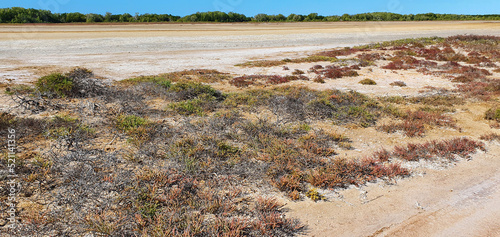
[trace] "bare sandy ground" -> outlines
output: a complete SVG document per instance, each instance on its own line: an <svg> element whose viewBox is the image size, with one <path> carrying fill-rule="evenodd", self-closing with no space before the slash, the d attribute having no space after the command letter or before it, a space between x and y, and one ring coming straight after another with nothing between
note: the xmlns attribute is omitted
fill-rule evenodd
<svg viewBox="0 0 500 237"><path fill-rule="evenodd" d="M298 57L320 50L412 37L445 36L460 34L477 34L500 35L500 22L384 22L348 23L243 24L170 24L120 25L0 25L0 81L31 82L39 76L55 70L64 70L77 66L90 67L97 75L117 80L140 75L148 75L195 68L216 69L238 75L283 73L280 67L268 68L241 68L233 65L255 59L277 59ZM488 143L488 153L477 153L471 161L464 160L446 169L428 169L424 166L414 168L421 174L392 185L379 183L328 194L329 201L315 203L311 201L288 202L289 216L296 217L309 226L305 236L500 236L500 143ZM402 74L373 67L371 72L361 70L359 78L345 78L322 84L303 82L296 82L315 86L319 89L331 88L350 89L374 95L399 94L414 94L426 86L452 88L452 84L443 78L422 75L410 70ZM491 130L481 117L490 106L479 104L462 106L456 116L462 131L436 130L426 136L425 140L441 139L446 137L469 136L475 139ZM402 139L401 134L383 134L373 129L339 128L341 132L352 138L357 149L347 156L362 156L383 146L387 148L414 140ZM365 86L356 83L368 74L379 84L375 87ZM389 83L395 80L401 80L408 84L407 88L390 87ZM307 70L312 64L294 64L291 69Z"/></svg>
<svg viewBox="0 0 500 237"><path fill-rule="evenodd" d="M264 73L258 70L248 70L233 66L251 59L295 57L319 50L345 46L350 46L411 37L446 36L461 34L489 34L500 35L500 22L338 22L336 23L280 23L258 24L168 24L90 25L0 25L0 80L11 79L23 82L29 81L54 70L64 70L71 67L80 66L90 68L100 75L112 79L120 79L142 75L149 75L194 68L210 68L237 74Z"/></svg>

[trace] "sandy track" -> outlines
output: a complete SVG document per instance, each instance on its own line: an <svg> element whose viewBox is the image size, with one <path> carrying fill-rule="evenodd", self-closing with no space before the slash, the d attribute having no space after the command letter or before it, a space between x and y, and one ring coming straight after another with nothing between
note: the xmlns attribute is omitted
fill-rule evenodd
<svg viewBox="0 0 500 237"><path fill-rule="evenodd" d="M352 189L340 192L343 198L324 203L314 203L310 201L295 203L290 203L286 206L293 210L289 215L309 221L310 228L306 236L399 236L403 237L418 236L500 236L500 223L498 219L500 215L500 176L499 172L500 162L498 158L500 151L498 144L493 144L489 149L488 153L475 155L474 160L470 161L463 161L456 166L447 170L430 170L423 176L419 176L406 180L399 181L397 185L389 185L371 184L360 189Z"/></svg>
<svg viewBox="0 0 500 237"><path fill-rule="evenodd" d="M256 58L269 58L295 57L312 51L344 46L349 46L412 37L445 36L460 34L487 34L500 35L500 22L339 22L337 23L295 23L243 24L178 24L80 25L0 25L0 79L14 79L18 81L30 81L52 70L64 70L71 67L82 66L92 69L99 75L113 79L120 79L141 75L148 75L194 68L211 68L239 74L248 73L260 73L235 67L232 65Z"/></svg>

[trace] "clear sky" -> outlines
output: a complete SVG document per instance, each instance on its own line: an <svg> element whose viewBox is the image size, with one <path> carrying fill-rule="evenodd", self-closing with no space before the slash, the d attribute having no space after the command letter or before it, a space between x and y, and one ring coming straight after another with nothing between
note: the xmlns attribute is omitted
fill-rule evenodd
<svg viewBox="0 0 500 237"><path fill-rule="evenodd" d="M428 13L479 14L500 14L500 0L339 0L224 0L109 0L0 0L0 8L17 7L44 9L57 13L69 12L96 13L102 14L109 12L116 14L121 13L141 14L148 13L164 13L182 16L197 12L212 11L236 12L251 16L259 13L287 15L291 13L301 14L318 13L322 15L340 15L346 13L351 14L371 12L390 12L404 14Z"/></svg>

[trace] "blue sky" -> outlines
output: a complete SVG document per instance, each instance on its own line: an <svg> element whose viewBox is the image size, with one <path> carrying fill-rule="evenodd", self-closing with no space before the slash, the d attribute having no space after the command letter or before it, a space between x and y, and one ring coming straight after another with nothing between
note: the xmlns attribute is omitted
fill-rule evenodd
<svg viewBox="0 0 500 237"><path fill-rule="evenodd" d="M45 9L55 12L74 12L103 14L107 12L116 13L165 13L182 16L200 11L231 11L251 16L259 13L276 14L281 13L285 15L292 13L301 14L318 13L322 15L340 15L345 13L352 14L370 12L391 12L405 14L428 13L481 14L500 14L500 0L383 0L285 0L274 1L270 0L153 0L72 0L0 0L0 8L14 7L15 6L28 8Z"/></svg>

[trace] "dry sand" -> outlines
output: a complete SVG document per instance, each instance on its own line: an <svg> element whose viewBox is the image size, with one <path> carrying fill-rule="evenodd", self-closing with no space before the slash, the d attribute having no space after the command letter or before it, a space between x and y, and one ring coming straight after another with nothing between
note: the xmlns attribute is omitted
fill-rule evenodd
<svg viewBox="0 0 500 237"><path fill-rule="evenodd" d="M284 73L278 68L243 68L233 66L248 60L304 56L318 50L412 37L445 36L460 34L477 34L500 35L500 22L380 22L350 23L198 24L62 25L0 25L0 80L13 80L17 82L31 82L39 76L55 70L64 70L78 65L94 70L97 75L117 80L140 75L148 75L188 69L201 68L214 69L235 74L257 74ZM500 143L488 143L488 153L477 153L471 161L462 161L455 166L442 170L417 169L422 175L400 181L393 186L379 183L329 194L329 201L315 203L310 201L288 202L289 216L296 217L309 226L306 236L500 236ZM374 95L397 94L414 94L426 85L451 88L449 81L437 77L423 76L411 70L403 74L374 68L371 74L379 85L373 87L360 85L353 79L341 79L321 85L317 89L331 88L352 89ZM443 138L443 133L447 136L470 136L474 138L492 130L480 117L489 106L480 104L464 106L456 116L463 132L437 130L427 135L426 140ZM353 138L356 151L349 155L360 156L383 146L387 148L407 142L400 134L383 134L372 129L356 129L338 128L349 137ZM387 85L394 80L404 80L409 88L395 88ZM308 69L312 64L299 64L291 68ZM368 73L362 69L359 79Z"/></svg>
<svg viewBox="0 0 500 237"><path fill-rule="evenodd" d="M79 65L93 70L99 75L113 79L120 79L141 75L149 75L194 68L209 68L239 74L260 72L257 70L249 71L233 65L252 59L296 57L319 50L345 46L350 46L403 38L437 36L447 36L459 34L489 34L500 35L500 22L340 22L335 23L294 23L238 24L162 24L98 25L0 25L0 80L11 79L22 82L30 81L52 70L64 70Z"/></svg>

